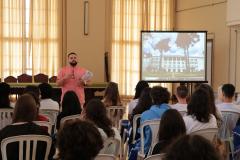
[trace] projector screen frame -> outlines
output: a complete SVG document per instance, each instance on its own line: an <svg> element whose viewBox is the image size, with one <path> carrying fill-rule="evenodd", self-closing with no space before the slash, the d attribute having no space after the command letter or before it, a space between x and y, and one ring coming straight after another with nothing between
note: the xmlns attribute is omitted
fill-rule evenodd
<svg viewBox="0 0 240 160"><path fill-rule="evenodd" d="M141 30L141 34L140 39L141 37L140 44L140 80L144 80L150 83L208 83L207 76L207 44L207 31L203 30L187 30L173 31L169 31L151 30ZM178 33L205 33L205 64L204 63L205 69L205 75L204 79L206 80L147 80L143 79L142 74L142 57L143 53L142 40L143 33L149 33L147 32L152 33L165 33L169 32Z"/></svg>

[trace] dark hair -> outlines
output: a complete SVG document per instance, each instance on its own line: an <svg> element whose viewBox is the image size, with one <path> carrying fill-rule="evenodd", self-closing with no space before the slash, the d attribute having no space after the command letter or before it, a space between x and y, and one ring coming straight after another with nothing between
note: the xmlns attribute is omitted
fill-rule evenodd
<svg viewBox="0 0 240 160"><path fill-rule="evenodd" d="M38 86L33 85L30 85L26 86L26 87L23 92L24 93L33 92L38 98L40 95L40 91Z"/></svg>
<svg viewBox="0 0 240 160"><path fill-rule="evenodd" d="M177 87L177 93L176 91L177 95L178 96L181 98L186 98L188 95L188 89L185 85L181 85Z"/></svg>
<svg viewBox="0 0 240 160"><path fill-rule="evenodd" d="M82 110L81 107L78 97L74 91L68 91L64 94L62 102L62 110L61 114L64 116L68 116L78 114L80 114Z"/></svg>
<svg viewBox="0 0 240 160"><path fill-rule="evenodd" d="M46 83L42 83L37 87L39 87L41 94L41 98L44 99L48 99L52 97L52 86L50 84Z"/></svg>
<svg viewBox="0 0 240 160"><path fill-rule="evenodd" d="M140 97L141 93L143 90L144 89L148 87L149 87L149 85L146 81L142 80L140 80L137 84L135 90L135 94L134 99L138 99Z"/></svg>
<svg viewBox="0 0 240 160"><path fill-rule="evenodd" d="M209 100L207 92L203 89L197 89L192 95L189 103L187 107L188 112L186 113L189 115L194 115L198 121L205 123L209 122L210 115Z"/></svg>
<svg viewBox="0 0 240 160"><path fill-rule="evenodd" d="M230 98L234 97L235 92L235 88L234 85L230 84L224 84L222 87L222 91L224 96L228 98Z"/></svg>
<svg viewBox="0 0 240 160"><path fill-rule="evenodd" d="M16 103L14 110L13 117L13 123L20 122L31 122L35 120L36 120L37 116L37 107L35 101L31 95L27 94L22 94L24 95L20 96Z"/></svg>
<svg viewBox="0 0 240 160"><path fill-rule="evenodd" d="M150 95L151 89L152 88L144 88L139 98L138 102L136 106L133 110L131 118L131 122L132 120L134 116L134 115L138 114L142 114L144 111L149 110L152 105L152 100Z"/></svg>
<svg viewBox="0 0 240 160"><path fill-rule="evenodd" d="M23 92L24 93L28 93L33 96L33 97L35 100L36 104L40 107L40 98L39 100L40 95L40 91L38 86L33 85L30 85L26 86L26 87Z"/></svg>
<svg viewBox="0 0 240 160"><path fill-rule="evenodd" d="M104 131L107 135L109 137L114 137L114 130L112 129L112 125L111 120L107 117L107 113L106 108L102 102L98 99L91 99L87 104L85 108L86 112L86 119L90 120L91 121Z"/></svg>
<svg viewBox="0 0 240 160"><path fill-rule="evenodd" d="M159 125L159 130L158 134L159 142L163 140L171 141L175 138L182 135L186 134L186 129L184 121L181 115L177 110L173 109L168 109L162 116L161 121L161 125Z"/></svg>
<svg viewBox="0 0 240 160"><path fill-rule="evenodd" d="M107 106L113 106L120 105L121 103L119 92L118 88L118 84L114 82L109 82L105 90L104 97L104 104Z"/></svg>
<svg viewBox="0 0 240 160"><path fill-rule="evenodd" d="M57 144L59 151L59 158L63 160L74 160L78 159L91 160L98 155L99 151L103 148L103 141L101 136L97 128L92 124L88 122L79 120L74 120L76 121L70 121L66 122L66 123L60 131L57 138Z"/></svg>
<svg viewBox="0 0 240 160"><path fill-rule="evenodd" d="M71 53L68 53L67 57L69 57L71 55L78 55L74 52L69 52Z"/></svg>
<svg viewBox="0 0 240 160"><path fill-rule="evenodd" d="M151 95L153 102L154 105L160 105L164 103L168 103L170 98L170 94L167 89L168 88L166 88L159 86L154 86L151 91Z"/></svg>
<svg viewBox="0 0 240 160"><path fill-rule="evenodd" d="M198 135L186 135L179 138L179 139L172 144L166 155L166 156L165 160L210 160L220 160L220 156L217 152L213 145L206 139Z"/></svg>
<svg viewBox="0 0 240 160"><path fill-rule="evenodd" d="M9 97L10 91L10 85L4 82L1 82L0 85L0 108L5 107L10 107L10 101Z"/></svg>
<svg viewBox="0 0 240 160"><path fill-rule="evenodd" d="M212 88L212 87L207 84L203 84L199 85L199 90L200 88L205 90L208 94L209 101L209 105L210 113L214 115L218 121L221 121L221 119L217 114L217 112L215 102L214 92Z"/></svg>

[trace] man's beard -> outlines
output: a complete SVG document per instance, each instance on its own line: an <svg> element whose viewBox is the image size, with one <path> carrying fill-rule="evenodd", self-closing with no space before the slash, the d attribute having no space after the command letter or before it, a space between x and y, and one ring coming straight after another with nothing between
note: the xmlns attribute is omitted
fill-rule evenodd
<svg viewBox="0 0 240 160"><path fill-rule="evenodd" d="M73 68L74 67L78 64L77 63L75 60L74 62L70 62L70 64Z"/></svg>

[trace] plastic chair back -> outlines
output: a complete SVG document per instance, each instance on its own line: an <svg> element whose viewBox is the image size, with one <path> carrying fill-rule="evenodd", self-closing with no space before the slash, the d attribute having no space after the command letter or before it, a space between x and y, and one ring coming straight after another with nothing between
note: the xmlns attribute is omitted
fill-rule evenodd
<svg viewBox="0 0 240 160"><path fill-rule="evenodd" d="M140 127L141 144L141 147L140 154L144 154L144 146L145 142L144 144L145 139L144 134L144 129L147 127L149 127L151 131L151 143L150 147L151 145L150 150L153 146L155 141L156 142L158 141L157 137L160 123L160 119L155 119L157 120L148 120L142 123Z"/></svg>
<svg viewBox="0 0 240 160"><path fill-rule="evenodd" d="M8 125L12 123L12 121L13 109L0 109L0 129L1 129Z"/></svg>
<svg viewBox="0 0 240 160"><path fill-rule="evenodd" d="M123 117L124 112L125 114L125 109L127 109L123 106L111 106L107 107L107 115L110 119L112 121L113 127L119 128L119 122Z"/></svg>
<svg viewBox="0 0 240 160"><path fill-rule="evenodd" d="M111 137L104 140L104 146L99 153L106 154L111 154L115 156L118 156L120 151L120 141L118 139Z"/></svg>
<svg viewBox="0 0 240 160"><path fill-rule="evenodd" d="M149 156L146 158L144 159L147 160L163 160L164 157L165 159L166 154L164 153L160 154L158 154Z"/></svg>
<svg viewBox="0 0 240 160"><path fill-rule="evenodd" d="M205 128L207 129L203 129L195 131L189 134L194 135L199 135L207 139L211 142L213 142L214 138L217 134L218 132L218 128Z"/></svg>
<svg viewBox="0 0 240 160"><path fill-rule="evenodd" d="M19 160L23 160L23 156L25 155L26 156L24 160L34 160L36 159L37 147L37 143L41 141L42 142L46 142L46 152L40 154L45 154L44 156L44 160L48 160L48 157L49 155L52 142L52 141L51 137L43 135L23 135L19 136L16 136L10 137L3 139L1 143L1 147L2 159L7 160L8 160L7 155L7 149L8 144L19 142ZM16 154L18 153L14 153L12 154ZM32 151L32 152L30 151L31 149ZM25 153L25 154L23 153L24 151Z"/></svg>
<svg viewBox="0 0 240 160"><path fill-rule="evenodd" d="M116 157L114 155L106 154L101 154L97 155L98 156L94 159L97 160L116 160Z"/></svg>
<svg viewBox="0 0 240 160"><path fill-rule="evenodd" d="M227 139L232 136L232 131L234 128L235 127L240 115L238 112L228 111L221 111L222 115L222 125L220 127L219 132L218 134L221 139Z"/></svg>
<svg viewBox="0 0 240 160"><path fill-rule="evenodd" d="M64 123L70 120L78 119L82 118L80 116L80 114L76 114L76 115L67 116L61 119L60 123L60 127L61 129L64 125Z"/></svg>

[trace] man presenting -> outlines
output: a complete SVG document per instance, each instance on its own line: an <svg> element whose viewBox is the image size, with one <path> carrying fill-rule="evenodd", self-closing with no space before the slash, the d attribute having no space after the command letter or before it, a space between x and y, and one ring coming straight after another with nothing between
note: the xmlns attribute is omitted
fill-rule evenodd
<svg viewBox="0 0 240 160"><path fill-rule="evenodd" d="M90 80L82 77L86 77L85 74L90 71L88 71L85 69L78 66L77 65L78 61L77 56L77 54L73 52L72 52L68 54L68 61L69 65L65 67L62 68L59 72L57 78L57 85L62 87L62 91L61 100L66 92L72 90L70 91L74 91L76 93L81 104L82 107L85 102L84 87L85 84ZM90 78L89 76L88 78Z"/></svg>

